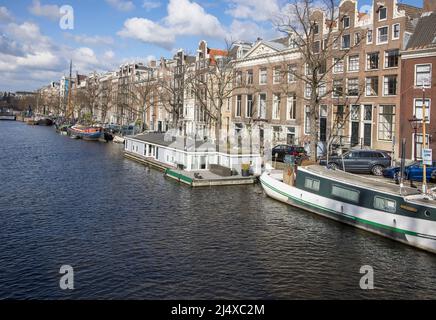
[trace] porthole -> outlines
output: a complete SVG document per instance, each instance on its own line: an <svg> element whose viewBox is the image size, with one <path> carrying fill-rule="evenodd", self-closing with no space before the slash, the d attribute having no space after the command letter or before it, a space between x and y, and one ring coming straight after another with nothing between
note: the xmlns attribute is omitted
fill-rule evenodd
<svg viewBox="0 0 436 320"><path fill-rule="evenodd" d="M426 210L425 210L424 214L426 217L430 217L430 211Z"/></svg>

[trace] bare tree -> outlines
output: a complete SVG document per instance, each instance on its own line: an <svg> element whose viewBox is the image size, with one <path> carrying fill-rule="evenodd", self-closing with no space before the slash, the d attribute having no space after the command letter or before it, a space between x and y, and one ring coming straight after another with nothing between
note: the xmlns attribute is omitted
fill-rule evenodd
<svg viewBox="0 0 436 320"><path fill-rule="evenodd" d="M343 26L343 22L348 18L347 13L339 11L338 0L291 0L282 14L276 17L275 22L278 30L288 35L300 55L304 65L298 68L287 70L303 83L305 91L304 97L305 103L309 108L308 116L310 123L310 158L315 161L317 157L317 147L319 140L319 111L324 99L330 96L334 88L328 88L327 84L333 68L339 63L354 49L359 46L365 35L361 33L357 38L352 39L351 35L346 34L346 30Z"/></svg>
<svg viewBox="0 0 436 320"><path fill-rule="evenodd" d="M157 81L154 74L151 71L142 77L144 78L138 77L132 84L130 93L132 98L131 101L139 108L135 109L137 116L138 120L141 122L142 130L145 130L145 123L144 121L146 113L151 106L151 102L152 98L156 91L157 85Z"/></svg>

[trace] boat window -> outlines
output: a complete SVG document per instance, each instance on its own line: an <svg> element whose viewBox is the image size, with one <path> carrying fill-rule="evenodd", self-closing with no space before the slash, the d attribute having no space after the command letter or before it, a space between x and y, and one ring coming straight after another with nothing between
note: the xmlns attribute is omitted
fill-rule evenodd
<svg viewBox="0 0 436 320"><path fill-rule="evenodd" d="M374 208L380 210L387 212L394 213L396 212L396 201L394 200L389 199L376 196L375 198L374 196Z"/></svg>
<svg viewBox="0 0 436 320"><path fill-rule="evenodd" d="M341 186L335 185L334 186L333 184L331 193L332 195L342 199L358 203L359 201L359 191L349 189Z"/></svg>
<svg viewBox="0 0 436 320"><path fill-rule="evenodd" d="M305 181L305 188L310 189L315 191L319 191L320 187L320 181L318 180L313 179L309 178L306 178Z"/></svg>

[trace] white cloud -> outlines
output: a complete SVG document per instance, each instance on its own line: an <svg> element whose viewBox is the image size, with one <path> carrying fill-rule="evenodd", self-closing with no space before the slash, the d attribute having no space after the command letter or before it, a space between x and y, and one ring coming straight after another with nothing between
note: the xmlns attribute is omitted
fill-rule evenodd
<svg viewBox="0 0 436 320"><path fill-rule="evenodd" d="M124 11L126 12L135 9L135 6L132 1L120 0L106 0L107 3L113 7L120 11Z"/></svg>
<svg viewBox="0 0 436 320"><path fill-rule="evenodd" d="M162 22L156 22L143 18L132 18L125 21L124 28L117 34L123 37L136 39L146 43L152 43L167 49L171 49L175 42L177 36L186 36L199 35L225 39L226 33L219 20L214 16L208 13L198 4L189 0L170 0L167 7L167 15Z"/></svg>
<svg viewBox="0 0 436 320"><path fill-rule="evenodd" d="M169 49L175 41L175 35L173 31L169 28L164 27L150 20L142 18L132 18L125 21L124 28L117 33L122 37L131 38L139 40L146 43L152 43L160 46L164 48Z"/></svg>
<svg viewBox="0 0 436 320"><path fill-rule="evenodd" d="M160 7L161 7L162 3L159 1L155 1L145 0L143 3L142 7L146 9L148 11L152 11L150 10L156 9Z"/></svg>
<svg viewBox="0 0 436 320"><path fill-rule="evenodd" d="M231 35L233 41L241 40L250 41L255 41L259 37L264 39L268 39L277 36L275 30L271 28L264 28L258 23L251 21L243 21L234 19L232 23L229 30L229 34Z"/></svg>
<svg viewBox="0 0 436 320"><path fill-rule="evenodd" d="M206 12L203 7L196 3L188 0L170 0L168 7L168 15L165 19L166 23L173 28L175 33L182 35L186 34L191 35L202 35L214 37L220 37L224 38L226 34L218 19L214 16Z"/></svg>
<svg viewBox="0 0 436 320"><path fill-rule="evenodd" d="M114 39L111 37L94 35L96 36L80 35L73 35L68 33L64 33L66 37L73 40L78 43L86 45L97 45L95 46L103 45L110 45L114 44Z"/></svg>
<svg viewBox="0 0 436 320"><path fill-rule="evenodd" d="M60 12L60 7L56 5L42 5L40 1L38 0L33 0L33 4L32 5L29 9L30 13L36 16L45 17L55 21L59 19L61 15Z"/></svg>
<svg viewBox="0 0 436 320"><path fill-rule="evenodd" d="M268 21L274 18L280 11L280 6L278 0L267 0L269 1L261 0L229 0L229 8L226 13L237 19L250 19L256 21Z"/></svg>
<svg viewBox="0 0 436 320"><path fill-rule="evenodd" d="M13 21L14 19L12 14L6 7L2 6L0 8L0 24L3 23L7 23Z"/></svg>

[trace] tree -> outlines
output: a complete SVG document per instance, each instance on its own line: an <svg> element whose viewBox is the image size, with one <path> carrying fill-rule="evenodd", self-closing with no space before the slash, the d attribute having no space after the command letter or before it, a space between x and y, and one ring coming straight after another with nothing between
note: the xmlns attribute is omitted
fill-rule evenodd
<svg viewBox="0 0 436 320"><path fill-rule="evenodd" d="M359 46L365 36L362 32L352 42L351 35L345 33L344 25L349 17L348 13L340 10L337 0L291 0L282 14L278 15L274 22L279 30L289 36L301 57L302 67L287 71L301 81L305 89L304 97L305 103L308 107L308 116L310 123L310 159L317 161L317 148L319 141L319 113L320 107L331 95L335 87L328 88L327 84L333 68L342 61L351 51Z"/></svg>
<svg viewBox="0 0 436 320"><path fill-rule="evenodd" d="M215 142L216 150L219 150L221 140L222 118L223 108L228 99L232 97L234 90L243 85L241 81L237 80L238 74L234 69L235 62L233 58L230 54L230 50L232 46L229 42L226 42L227 46L227 50L215 50L215 52L210 54L209 60L203 57L199 62L189 82L193 89L197 104L197 112L204 114L206 122L215 129Z"/></svg>
<svg viewBox="0 0 436 320"><path fill-rule="evenodd" d="M138 106L138 108L136 111L138 120L140 121L143 130L145 130L145 115L151 105L151 100L153 100L153 95L155 94L157 86L157 82L153 70L149 70L143 77L139 76L136 78L131 87L131 92L132 102Z"/></svg>

